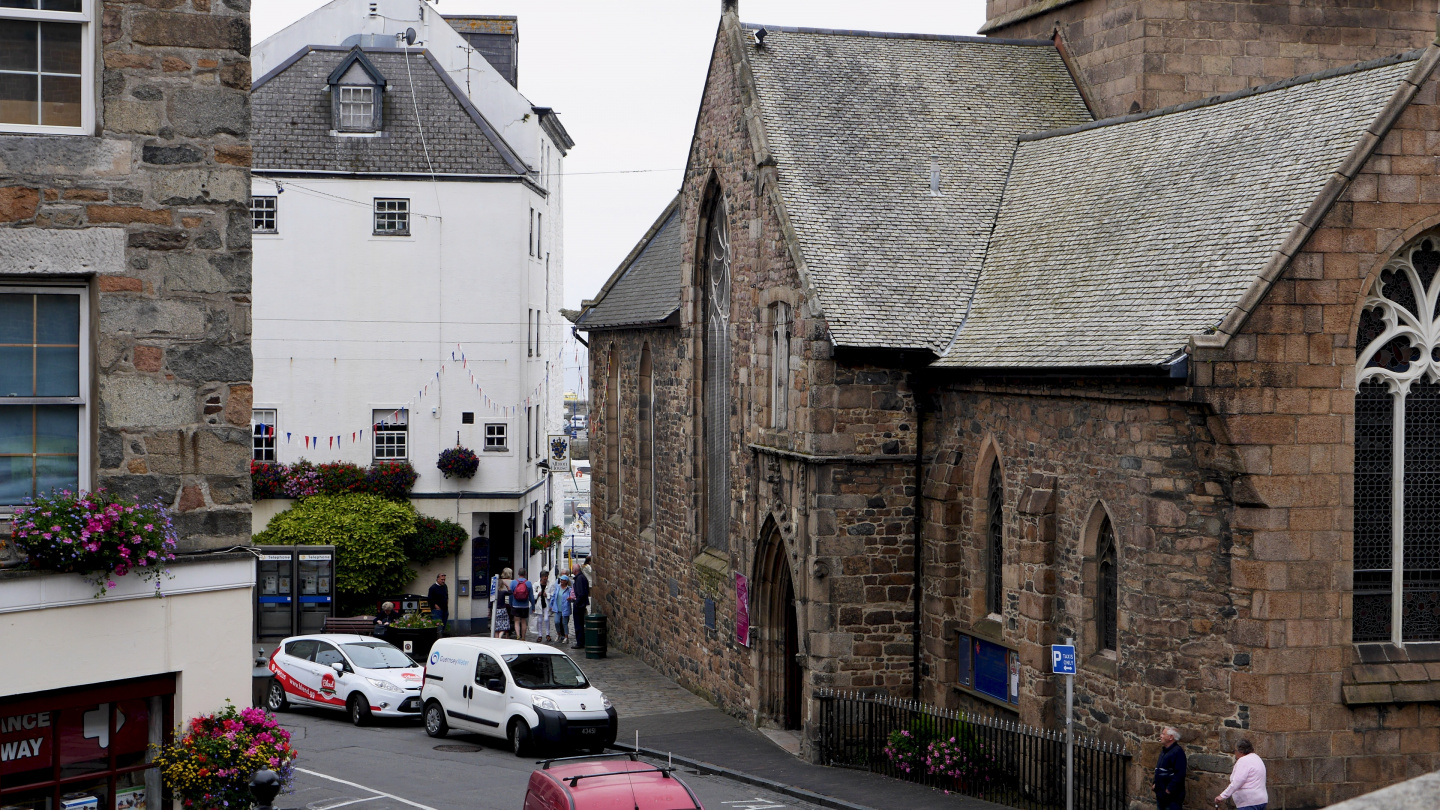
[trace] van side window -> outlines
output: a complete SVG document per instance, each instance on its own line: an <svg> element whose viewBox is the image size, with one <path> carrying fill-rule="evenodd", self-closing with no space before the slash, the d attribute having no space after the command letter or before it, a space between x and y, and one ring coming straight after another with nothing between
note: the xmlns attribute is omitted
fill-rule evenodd
<svg viewBox="0 0 1440 810"><path fill-rule="evenodd" d="M488 655L482 653L477 655L477 660L475 678L475 683L486 688L490 679L499 679L504 684L505 677L499 663Z"/></svg>
<svg viewBox="0 0 1440 810"><path fill-rule="evenodd" d="M299 640L287 644L285 648L285 653L289 656L303 660L313 661L316 648L318 643L313 640Z"/></svg>
<svg viewBox="0 0 1440 810"><path fill-rule="evenodd" d="M335 663L346 664L345 659L335 647L327 643L319 642L314 659L315 663L328 667Z"/></svg>

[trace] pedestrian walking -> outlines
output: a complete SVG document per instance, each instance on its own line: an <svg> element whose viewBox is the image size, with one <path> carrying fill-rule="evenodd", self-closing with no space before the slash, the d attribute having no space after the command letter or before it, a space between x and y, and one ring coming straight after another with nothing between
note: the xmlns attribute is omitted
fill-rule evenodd
<svg viewBox="0 0 1440 810"><path fill-rule="evenodd" d="M554 618L553 629L559 634L557 643L563 646L568 641L568 627L574 604L570 574L561 574L554 592L551 596L550 611Z"/></svg>
<svg viewBox="0 0 1440 810"><path fill-rule="evenodd" d="M535 606L533 610L536 620L536 629L537 641L548 643L553 641L553 626L550 600L554 587L550 582L548 570L542 570L539 576L539 580L535 587Z"/></svg>
<svg viewBox="0 0 1440 810"><path fill-rule="evenodd" d="M428 599L430 603L432 616L435 620L442 623L442 629L448 620L449 592L445 574L438 574L435 583L431 585L428 591Z"/></svg>
<svg viewBox="0 0 1440 810"><path fill-rule="evenodd" d="M528 569L522 568L519 572L519 576L511 586L511 605L512 627L516 639L523 641L527 639L529 624L529 618L532 606L533 589L532 585L528 580Z"/></svg>
<svg viewBox="0 0 1440 810"><path fill-rule="evenodd" d="M1234 754L1236 758L1229 784L1226 789L1214 798L1217 806L1221 804L1228 798L1232 800L1238 810L1266 810L1268 803L1268 793L1266 787L1266 767L1248 739L1241 739L1235 745Z"/></svg>
<svg viewBox="0 0 1440 810"><path fill-rule="evenodd" d="M585 640L584 623L587 614L590 597L589 581L581 565L575 565L573 573L572 599L571 601L575 631L575 639L571 649L583 649Z"/></svg>
<svg viewBox="0 0 1440 810"><path fill-rule="evenodd" d="M492 629L492 637L499 638L508 638L511 630L510 599L510 586L511 569L505 568L501 573L494 599L494 617Z"/></svg>
<svg viewBox="0 0 1440 810"><path fill-rule="evenodd" d="M1178 744L1179 732L1170 727L1165 727L1160 734L1162 749L1155 769L1152 785L1159 810L1181 810L1184 802L1187 761L1183 747Z"/></svg>

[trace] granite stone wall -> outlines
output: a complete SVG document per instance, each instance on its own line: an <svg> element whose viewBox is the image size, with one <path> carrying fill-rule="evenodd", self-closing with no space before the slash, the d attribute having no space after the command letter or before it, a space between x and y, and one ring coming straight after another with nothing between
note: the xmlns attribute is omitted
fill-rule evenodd
<svg viewBox="0 0 1440 810"><path fill-rule="evenodd" d="M1426 46L1436 35L1437 0L1206 0L988 0L985 34L998 37L1049 39L1058 28L1070 61L1080 69L1100 117L1112 117L1208 97Z"/></svg>
<svg viewBox="0 0 1440 810"><path fill-rule="evenodd" d="M185 551L248 542L250 491L248 474L251 373L248 93L250 84L248 0L103 0L97 13L97 132L94 136L0 135L0 279L77 281L89 284L92 337L93 486L171 504Z"/></svg>

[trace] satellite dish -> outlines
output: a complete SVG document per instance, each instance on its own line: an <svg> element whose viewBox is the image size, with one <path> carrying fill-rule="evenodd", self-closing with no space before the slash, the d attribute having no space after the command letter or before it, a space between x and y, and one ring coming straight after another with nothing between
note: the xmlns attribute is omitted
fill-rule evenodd
<svg viewBox="0 0 1440 810"><path fill-rule="evenodd" d="M407 28L405 34L405 40L407 45L414 45L417 38L417 33L414 28Z"/></svg>

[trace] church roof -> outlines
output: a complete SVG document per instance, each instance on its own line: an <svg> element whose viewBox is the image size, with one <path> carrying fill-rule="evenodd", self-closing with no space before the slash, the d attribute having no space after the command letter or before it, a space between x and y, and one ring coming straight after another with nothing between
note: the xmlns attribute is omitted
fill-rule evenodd
<svg viewBox="0 0 1440 810"><path fill-rule="evenodd" d="M420 49L368 48L361 51L345 47L308 46L253 83L251 100L254 171L318 171L364 174L506 175L520 177L527 175L523 162L427 52ZM382 94L383 133L377 137L335 136L329 82L343 63L357 61L356 53L376 73L389 81ZM416 118L417 106L423 118Z"/></svg>
<svg viewBox="0 0 1440 810"><path fill-rule="evenodd" d="M593 302L586 305L576 322L578 328L595 330L665 324L680 307L682 247L679 196L670 202L650 229L612 275Z"/></svg>
<svg viewBox="0 0 1440 810"><path fill-rule="evenodd" d="M777 184L803 260L803 269L838 344L857 347L926 348L939 353L953 336L980 268L1017 135L1091 121L1091 117L1055 46L1048 40L1005 40L769 27L762 47L755 47L749 33L760 26L747 25L742 44L753 78L767 146L776 162ZM932 176L938 171L938 193L932 191Z"/></svg>
<svg viewBox="0 0 1440 810"><path fill-rule="evenodd" d="M1232 330L1223 326L1269 268L1272 274L1298 249L1297 228L1330 183L1411 73L1417 53L1282 83L1270 89L1077 128L1074 132L1021 137L969 314L939 365L973 367L1156 366L1175 356L1193 336ZM964 313L966 300L946 302Z"/></svg>

